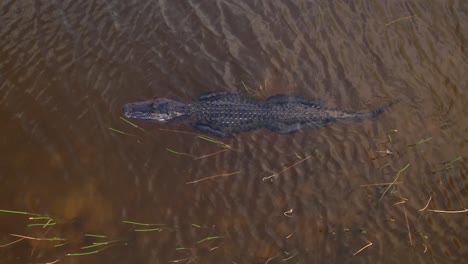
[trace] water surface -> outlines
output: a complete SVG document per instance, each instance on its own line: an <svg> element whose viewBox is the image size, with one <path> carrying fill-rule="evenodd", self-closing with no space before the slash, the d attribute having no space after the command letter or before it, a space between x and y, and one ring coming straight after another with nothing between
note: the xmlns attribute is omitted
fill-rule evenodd
<svg viewBox="0 0 468 264"><path fill-rule="evenodd" d="M4 1L0 5L0 207L0 217L0 263L208 263L460 263L468 258L467 178L468 108L467 55L468 9L464 1L112 1ZM189 126L135 122L136 127L122 120L122 105L128 102L160 97L189 101L207 91L229 91L265 98L276 93L323 99L327 106L351 110L373 109L399 97L401 102L378 118L361 123L333 125L292 135L278 135L266 130L254 131L217 143L198 136Z"/></svg>

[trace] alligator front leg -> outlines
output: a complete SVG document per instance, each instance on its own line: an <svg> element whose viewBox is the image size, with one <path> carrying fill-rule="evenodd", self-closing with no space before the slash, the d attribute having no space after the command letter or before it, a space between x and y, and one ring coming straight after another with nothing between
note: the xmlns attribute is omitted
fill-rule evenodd
<svg viewBox="0 0 468 264"><path fill-rule="evenodd" d="M229 138L234 136L230 133L227 133L222 131L218 129L216 129L208 125L200 123L196 123L193 127L201 132L213 135L218 137Z"/></svg>

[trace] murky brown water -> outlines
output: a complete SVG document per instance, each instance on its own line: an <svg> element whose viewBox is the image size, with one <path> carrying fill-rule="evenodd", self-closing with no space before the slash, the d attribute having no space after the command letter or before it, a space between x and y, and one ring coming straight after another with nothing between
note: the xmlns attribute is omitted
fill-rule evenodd
<svg viewBox="0 0 468 264"><path fill-rule="evenodd" d="M468 136L468 58L467 54L468 8L466 1L362 1L353 3L320 1L0 1L0 209L30 213L0 212L0 263L137 263L460 263L468 258L468 214L457 212L468 207L467 150ZM124 103L158 97L167 97L188 101L207 91L233 91L265 97L278 93L320 98L329 106L353 110L371 109L399 97L403 101L379 118L361 123L330 126L284 137L262 129L223 141L229 149L193 135L164 129L194 132L190 127L138 122L136 128L122 120L121 108ZM50 218L31 219L36 214Z"/></svg>

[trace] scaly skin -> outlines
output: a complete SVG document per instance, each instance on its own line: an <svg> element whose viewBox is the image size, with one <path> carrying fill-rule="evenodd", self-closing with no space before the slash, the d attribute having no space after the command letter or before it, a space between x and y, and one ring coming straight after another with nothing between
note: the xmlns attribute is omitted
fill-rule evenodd
<svg viewBox="0 0 468 264"><path fill-rule="evenodd" d="M370 112L354 112L328 108L324 107L320 101L285 95L276 95L264 100L233 93L215 92L202 95L194 102L187 104L165 98L125 104L124 109L125 115L130 118L172 123L177 122L187 123L199 131L220 137L230 137L237 133L263 128L282 134L294 133L307 128L320 128L327 124L335 122L356 122L365 120L379 115L396 102L396 101Z"/></svg>

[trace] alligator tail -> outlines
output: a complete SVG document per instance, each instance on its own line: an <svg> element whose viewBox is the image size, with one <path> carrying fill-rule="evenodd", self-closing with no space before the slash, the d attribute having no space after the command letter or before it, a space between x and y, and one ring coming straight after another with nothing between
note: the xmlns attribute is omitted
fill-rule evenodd
<svg viewBox="0 0 468 264"><path fill-rule="evenodd" d="M345 118L339 121L344 123L353 122L359 122L367 120L378 116L384 113L385 112L394 105L400 102L400 99L396 99L387 104L369 112L357 112L349 118Z"/></svg>

